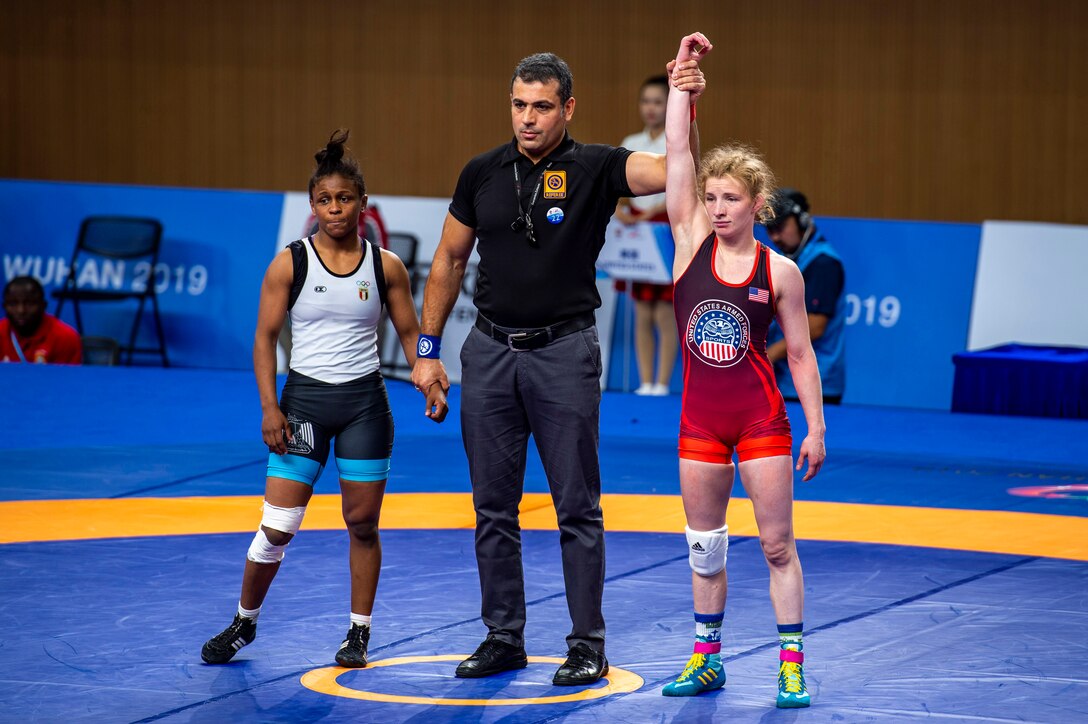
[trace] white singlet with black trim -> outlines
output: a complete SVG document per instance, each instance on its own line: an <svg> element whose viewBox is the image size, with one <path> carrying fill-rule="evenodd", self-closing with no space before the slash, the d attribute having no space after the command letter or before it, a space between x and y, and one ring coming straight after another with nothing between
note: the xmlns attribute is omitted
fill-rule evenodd
<svg viewBox="0 0 1088 724"><path fill-rule="evenodd" d="M319 258L311 238L303 241L307 256L307 276L298 297L290 311L292 342L290 368L304 375L326 383L337 384L357 379L373 372L379 368L377 345L377 326L381 317L381 306L374 268L375 259L371 245L363 241L363 256L358 267L348 274L340 275L331 272Z"/></svg>

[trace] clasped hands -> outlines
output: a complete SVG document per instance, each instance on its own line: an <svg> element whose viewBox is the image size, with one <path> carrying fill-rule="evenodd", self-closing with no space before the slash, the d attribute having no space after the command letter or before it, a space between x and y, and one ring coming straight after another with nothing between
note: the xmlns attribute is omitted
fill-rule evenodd
<svg viewBox="0 0 1088 724"><path fill-rule="evenodd" d="M422 393L426 400L425 416L438 423L444 420L449 410L447 395L450 385L443 365L439 359L417 358L412 373L411 378L416 390Z"/></svg>
<svg viewBox="0 0 1088 724"><path fill-rule="evenodd" d="M696 32L686 36L682 39L675 59L668 62L666 66L666 71L672 84L679 90L689 92L691 105L694 105L706 87L705 78L699 66L699 60L712 50L713 46L703 33Z"/></svg>

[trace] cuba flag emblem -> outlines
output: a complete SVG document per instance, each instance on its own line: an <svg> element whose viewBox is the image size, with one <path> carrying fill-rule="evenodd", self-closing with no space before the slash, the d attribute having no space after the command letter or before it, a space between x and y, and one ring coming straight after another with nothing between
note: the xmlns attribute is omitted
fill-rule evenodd
<svg viewBox="0 0 1088 724"><path fill-rule="evenodd" d="M697 306L690 317L685 336L687 345L693 354L706 363L716 367L729 367L739 362L744 356L749 346L750 334L749 320L740 308L728 302L719 300L709 300Z"/></svg>

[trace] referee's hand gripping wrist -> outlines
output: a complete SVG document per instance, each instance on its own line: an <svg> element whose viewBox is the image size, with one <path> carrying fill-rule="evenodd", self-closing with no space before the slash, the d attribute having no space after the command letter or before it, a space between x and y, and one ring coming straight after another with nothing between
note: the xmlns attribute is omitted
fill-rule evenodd
<svg viewBox="0 0 1088 724"><path fill-rule="evenodd" d="M441 422L445 417L448 411L448 404L445 396L449 389L449 382L443 365L439 359L423 358L417 357L411 376L412 382L416 389L423 394L426 400L425 415L436 422Z"/></svg>
<svg viewBox="0 0 1088 724"><path fill-rule="evenodd" d="M447 390L449 386L443 363L438 359L417 357L411 376L411 380L416 389L426 395L432 386L438 383L443 392Z"/></svg>

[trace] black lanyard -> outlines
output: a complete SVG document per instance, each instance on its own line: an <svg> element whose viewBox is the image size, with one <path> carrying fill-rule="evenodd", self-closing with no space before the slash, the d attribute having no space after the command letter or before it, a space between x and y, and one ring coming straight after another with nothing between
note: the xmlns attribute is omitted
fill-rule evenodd
<svg viewBox="0 0 1088 724"><path fill-rule="evenodd" d="M535 186L527 209L523 209L521 203L522 189L519 170L519 161L515 160L513 165L516 197L519 211L519 215L511 225L511 229L516 232L524 229L530 246L538 249L539 245L536 239L531 214L540 191L545 173L555 163L550 161L542 171Z"/></svg>

